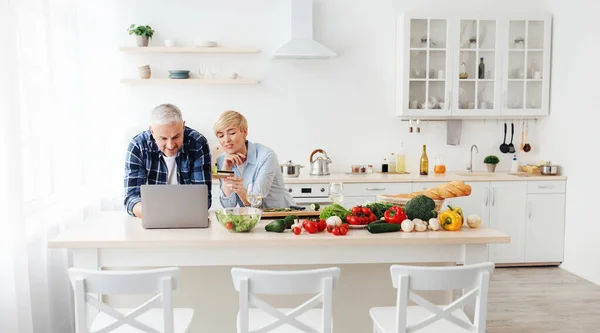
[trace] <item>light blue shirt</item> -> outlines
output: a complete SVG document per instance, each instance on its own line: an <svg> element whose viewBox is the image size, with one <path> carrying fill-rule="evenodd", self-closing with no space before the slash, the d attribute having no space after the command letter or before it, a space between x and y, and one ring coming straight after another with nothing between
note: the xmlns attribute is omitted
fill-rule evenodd
<svg viewBox="0 0 600 333"><path fill-rule="evenodd" d="M276 155L274 151L264 145L247 141L247 155L246 162L243 168L243 175L237 165L232 168L234 172L235 176L243 178L243 184L246 189L252 183L259 188L262 195L263 195L262 208L288 208L293 205L297 205L285 186L279 163ZM234 192L229 196L225 196L221 187L220 200L222 206L226 208L239 206L244 207L243 201ZM218 168L222 169L225 153L218 157L217 162Z"/></svg>

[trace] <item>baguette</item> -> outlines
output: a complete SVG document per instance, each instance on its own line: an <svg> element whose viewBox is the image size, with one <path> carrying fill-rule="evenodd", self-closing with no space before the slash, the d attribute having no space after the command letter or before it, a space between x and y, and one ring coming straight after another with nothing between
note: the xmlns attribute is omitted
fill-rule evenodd
<svg viewBox="0 0 600 333"><path fill-rule="evenodd" d="M404 198L408 197L413 198L419 195L424 195L434 200L441 200L445 199L465 196L469 196L472 190L470 185L465 184L463 181L454 181L435 187L427 189L423 191L413 192L409 194L402 194L394 196L400 198Z"/></svg>

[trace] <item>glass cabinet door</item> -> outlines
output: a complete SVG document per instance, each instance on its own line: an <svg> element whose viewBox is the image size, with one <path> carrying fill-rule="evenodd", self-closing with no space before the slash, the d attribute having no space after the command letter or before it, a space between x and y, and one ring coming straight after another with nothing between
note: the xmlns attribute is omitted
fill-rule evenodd
<svg viewBox="0 0 600 333"><path fill-rule="evenodd" d="M450 110L450 106L447 102L448 98L448 52L447 48L448 36L448 24L446 19L410 18L410 33L408 95L407 107L412 114L423 112L430 114L438 112L442 114Z"/></svg>
<svg viewBox="0 0 600 333"><path fill-rule="evenodd" d="M454 106L457 114L466 115L482 115L489 114L500 108L497 104L499 88L498 71L500 62L497 56L498 29L496 20L460 20L459 24L458 47L454 61L454 65L457 70L454 75L455 85L459 87L456 93L457 99Z"/></svg>
<svg viewBox="0 0 600 333"><path fill-rule="evenodd" d="M510 20L508 23L508 40L506 40L508 51L505 76L507 80L505 91L503 97L506 109L508 114L517 114L524 113L530 110L541 110L544 105L544 84L546 68L546 54L545 43L546 29L544 20Z"/></svg>

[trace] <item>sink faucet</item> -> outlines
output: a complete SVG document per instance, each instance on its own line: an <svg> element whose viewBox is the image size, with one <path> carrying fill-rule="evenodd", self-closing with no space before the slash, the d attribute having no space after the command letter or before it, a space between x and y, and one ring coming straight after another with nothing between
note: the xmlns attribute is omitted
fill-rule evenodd
<svg viewBox="0 0 600 333"><path fill-rule="evenodd" d="M479 153L478 148L476 145L472 145L470 151L470 160L466 168L469 172L473 172L472 159L473 152L473 148L475 148L477 153Z"/></svg>

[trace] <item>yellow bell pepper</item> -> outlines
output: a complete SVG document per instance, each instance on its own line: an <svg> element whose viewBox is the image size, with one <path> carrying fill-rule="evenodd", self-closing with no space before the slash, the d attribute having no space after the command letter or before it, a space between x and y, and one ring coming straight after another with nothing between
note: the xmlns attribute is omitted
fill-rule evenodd
<svg viewBox="0 0 600 333"><path fill-rule="evenodd" d="M450 209L448 209L440 214L439 218L442 228L449 231L455 231L461 228L463 223L463 219L459 213Z"/></svg>
<svg viewBox="0 0 600 333"><path fill-rule="evenodd" d="M448 205L448 208L453 211L457 212L462 218L464 222L465 217L464 216L464 214L462 208L454 206L452 206Z"/></svg>

